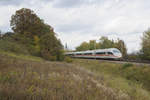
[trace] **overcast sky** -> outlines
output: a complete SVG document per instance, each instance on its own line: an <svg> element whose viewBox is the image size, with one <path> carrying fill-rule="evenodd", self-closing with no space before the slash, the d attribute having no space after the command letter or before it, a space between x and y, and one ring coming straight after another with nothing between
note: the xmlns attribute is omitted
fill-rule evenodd
<svg viewBox="0 0 150 100"><path fill-rule="evenodd" d="M119 38L123 40L124 40L127 46L128 50L128 52L132 52L136 51L140 49L141 38L144 31L148 29L150 26L150 0L0 0L0 28L3 32L10 31L10 25L9 20L10 22L11 15L15 13L15 11L21 8L28 8L32 9L35 13L47 23L53 27L58 36L61 40L63 44L67 43L67 44L70 49L74 49L77 46L84 41L87 41L95 39L98 41L101 36L108 36L110 40L111 39L117 40L115 39Z"/></svg>

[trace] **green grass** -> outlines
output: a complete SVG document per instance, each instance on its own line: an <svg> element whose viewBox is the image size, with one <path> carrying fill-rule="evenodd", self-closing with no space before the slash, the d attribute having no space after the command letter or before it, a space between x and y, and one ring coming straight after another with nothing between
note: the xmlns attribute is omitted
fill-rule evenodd
<svg viewBox="0 0 150 100"><path fill-rule="evenodd" d="M129 95L134 100L150 100L150 67L148 66L139 66L132 64L128 63L124 64L119 64L110 62L100 61L91 60L87 60L76 59L73 63L77 65L92 71L100 76L102 76L102 80L103 79L105 84L109 87L110 87L119 91L121 91Z"/></svg>
<svg viewBox="0 0 150 100"><path fill-rule="evenodd" d="M11 57L15 57L16 58L25 60L38 61L42 61L44 60L40 57L33 56L29 55L19 54L11 52L5 51L0 50L0 54L2 55L6 55Z"/></svg>
<svg viewBox="0 0 150 100"><path fill-rule="evenodd" d="M134 65L131 63L125 63L125 65L124 63L122 67L125 68L132 67Z"/></svg>
<svg viewBox="0 0 150 100"><path fill-rule="evenodd" d="M27 55L25 54L30 54L28 51L26 46L21 44L16 41L11 37L6 37L2 39L0 37L0 50L3 51L7 52L5 51L9 52L13 52L18 54L22 54Z"/></svg>

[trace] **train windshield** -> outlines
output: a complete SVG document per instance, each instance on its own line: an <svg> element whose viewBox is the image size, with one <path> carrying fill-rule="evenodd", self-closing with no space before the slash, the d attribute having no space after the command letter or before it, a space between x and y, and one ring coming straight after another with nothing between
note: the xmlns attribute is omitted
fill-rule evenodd
<svg viewBox="0 0 150 100"><path fill-rule="evenodd" d="M114 53L120 53L120 51L118 50L113 50Z"/></svg>

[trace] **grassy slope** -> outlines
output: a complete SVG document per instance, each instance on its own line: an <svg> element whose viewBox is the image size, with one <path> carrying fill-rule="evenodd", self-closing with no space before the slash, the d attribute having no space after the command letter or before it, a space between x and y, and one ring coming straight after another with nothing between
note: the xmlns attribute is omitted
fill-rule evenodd
<svg viewBox="0 0 150 100"><path fill-rule="evenodd" d="M3 55L11 57L20 59L24 60L37 61L44 61L42 58L29 55L19 54L18 54L11 52L6 52L2 50L0 50L0 55Z"/></svg>
<svg viewBox="0 0 150 100"><path fill-rule="evenodd" d="M79 67L77 67L71 64L68 64L64 62L56 62L40 61L36 61L35 57L31 57L30 59L23 59L27 57L23 57L21 60L17 55L9 56L13 54L6 54L2 53L4 54L0 54L0 85L0 100L115 100L127 100L129 99L128 95L125 94L120 92L114 91L113 89L105 87L103 84L102 80L97 76L89 71Z"/></svg>
<svg viewBox="0 0 150 100"><path fill-rule="evenodd" d="M83 60L79 59L81 60L75 60L73 63L77 65L81 66L99 75L99 76L103 76L102 79L103 79L106 86L110 87L119 91L122 91L127 94L134 100L150 100L150 80L150 66L146 66L140 65L139 66L130 64L117 64L113 63L103 62L92 60Z"/></svg>
<svg viewBox="0 0 150 100"><path fill-rule="evenodd" d="M76 60L73 63L75 64L70 64L63 62L51 62L45 61L40 58L29 56L20 55L16 55L12 53L0 52L0 100L56 100L148 100L150 99L148 91L142 88L142 85L137 83L132 80L127 80L125 77L118 73L116 73L119 69L116 69L116 67L119 68L120 65L113 64L107 63L100 63L96 61Z"/></svg>

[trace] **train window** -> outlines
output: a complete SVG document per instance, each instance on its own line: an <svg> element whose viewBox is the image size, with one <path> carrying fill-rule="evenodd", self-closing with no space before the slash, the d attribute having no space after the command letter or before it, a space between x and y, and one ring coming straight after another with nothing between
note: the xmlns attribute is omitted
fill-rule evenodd
<svg viewBox="0 0 150 100"><path fill-rule="evenodd" d="M81 53L77 53L79 54L75 54L78 55L83 55Z"/></svg>
<svg viewBox="0 0 150 100"><path fill-rule="evenodd" d="M114 53L121 53L117 50L113 50Z"/></svg>
<svg viewBox="0 0 150 100"><path fill-rule="evenodd" d="M84 55L92 55L92 53L84 53Z"/></svg>
<svg viewBox="0 0 150 100"><path fill-rule="evenodd" d="M105 54L105 52L96 52L96 54Z"/></svg>
<svg viewBox="0 0 150 100"><path fill-rule="evenodd" d="M113 53L111 52L107 52L107 54L113 55Z"/></svg>

